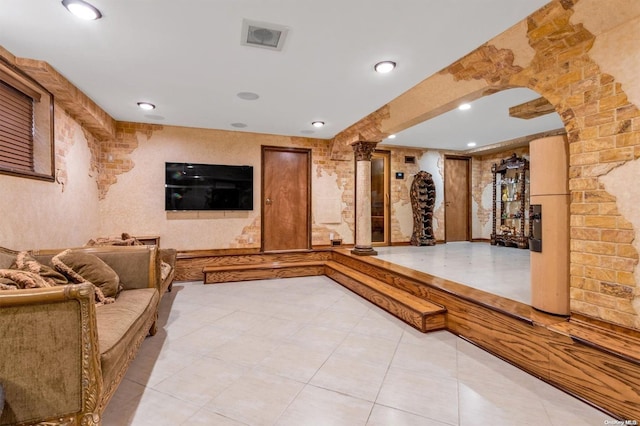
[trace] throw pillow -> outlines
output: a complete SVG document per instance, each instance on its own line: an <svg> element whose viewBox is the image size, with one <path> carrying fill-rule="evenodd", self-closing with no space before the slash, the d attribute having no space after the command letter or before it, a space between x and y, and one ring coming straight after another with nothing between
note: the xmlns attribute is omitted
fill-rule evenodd
<svg viewBox="0 0 640 426"><path fill-rule="evenodd" d="M97 256L81 251L76 251L68 249L53 257L52 262L55 268L70 278L70 280L77 283L88 282L92 283L96 288L96 297L100 303L112 303L118 291L119 285L119 278L116 272Z"/></svg>
<svg viewBox="0 0 640 426"><path fill-rule="evenodd" d="M25 289L34 288L38 288L53 287L46 280L36 273L14 269L0 269L0 289L5 290Z"/></svg>
<svg viewBox="0 0 640 426"><path fill-rule="evenodd" d="M56 285L63 285L68 284L68 280L64 275L50 267L42 264L35 259L26 251L23 251L18 253L14 262L11 266L11 269L18 269L24 271L32 272L38 274L53 286Z"/></svg>

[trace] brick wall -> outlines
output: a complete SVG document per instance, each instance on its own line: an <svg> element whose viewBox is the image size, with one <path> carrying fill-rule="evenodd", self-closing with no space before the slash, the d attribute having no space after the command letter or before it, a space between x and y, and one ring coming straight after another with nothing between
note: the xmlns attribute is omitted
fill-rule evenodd
<svg viewBox="0 0 640 426"><path fill-rule="evenodd" d="M527 19L527 38L535 54L530 64L523 68L512 66L514 56L486 45L449 67L448 71L458 79L483 78L492 86L518 85L531 88L546 97L555 107L566 127L570 146L569 170L571 199L570 215L570 268L571 310L631 327L640 328L640 321L632 303L637 287L633 273L638 261L638 254L632 243L636 233L628 219L622 216L618 210L615 196L606 192L599 178L625 162L640 158L640 114L637 107L630 103L621 85L614 77L603 72L589 54L596 39L582 24L572 24L573 8L578 1L568 1L553 2Z"/></svg>
<svg viewBox="0 0 640 426"><path fill-rule="evenodd" d="M104 199L108 191L109 187L117 182L117 176L121 174L129 171L135 166L129 156L138 146L138 132L144 135L149 139L152 135L154 130L161 130L163 126L139 123L119 122L116 125L116 138L99 141L92 133L85 131L85 136L92 154L91 163L91 172L95 174L95 178L98 186L98 192L100 200Z"/></svg>
<svg viewBox="0 0 640 426"><path fill-rule="evenodd" d="M637 107L630 103L621 85L614 77L603 72L588 54L596 38L581 24L572 24L570 20L573 10L565 7L573 2L552 3L544 12L532 16L528 21L530 42L536 51L536 56L527 73L534 82L533 88L547 97L556 107L566 125L570 145L569 186L571 194L570 221L571 225L570 242L571 310L632 327L640 328L638 316L632 305L636 284L633 274L639 255L631 243L635 237L635 231L628 219L620 215L614 196L606 192L598 178L624 162L640 157L640 114Z"/></svg>

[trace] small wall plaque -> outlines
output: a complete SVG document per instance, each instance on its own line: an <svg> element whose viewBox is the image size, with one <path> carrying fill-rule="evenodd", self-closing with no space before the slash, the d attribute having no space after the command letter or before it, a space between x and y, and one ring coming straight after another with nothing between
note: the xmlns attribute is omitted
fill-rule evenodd
<svg viewBox="0 0 640 426"><path fill-rule="evenodd" d="M396 172L395 174L395 178L398 179L404 179L404 172Z"/></svg>

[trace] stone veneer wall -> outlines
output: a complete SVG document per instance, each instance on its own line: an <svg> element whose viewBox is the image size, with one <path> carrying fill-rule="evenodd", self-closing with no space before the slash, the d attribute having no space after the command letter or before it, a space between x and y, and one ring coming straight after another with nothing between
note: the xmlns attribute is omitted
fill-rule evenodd
<svg viewBox="0 0 640 426"><path fill-rule="evenodd" d="M380 119L378 129L360 129L376 121L367 117L350 127L363 133L384 135L394 133L452 108L462 100L467 101L513 87L527 87L541 94L553 105L565 124L568 136L570 153L569 164L571 200L570 213L570 268L571 310L640 330L640 274L637 267L638 261L640 214L637 207L638 191L629 183L636 180L640 155L640 80L636 77L640 64L640 3L636 0L554 0L519 23L440 72L428 78L386 105L387 118ZM346 137L341 134L335 140Z"/></svg>
<svg viewBox="0 0 640 426"><path fill-rule="evenodd" d="M354 242L354 160L331 160L330 141L324 140L217 130L195 129L170 126L158 127L118 123L118 140L106 145L102 141L97 163L101 218L100 235L118 235L124 231L140 235L161 235L161 244L183 250L238 248L260 248L261 176L261 146L286 146L312 149L312 245L328 245L330 233L347 245ZM217 164L246 164L254 166L254 210L250 212L164 212L164 163L168 161L212 163ZM326 200L339 200L339 204L327 205ZM333 211L326 212L334 205ZM110 153L112 161L108 161Z"/></svg>
<svg viewBox="0 0 640 426"><path fill-rule="evenodd" d="M354 224L355 170L353 154L333 161L330 141L326 140L164 126L135 125L131 123L118 123L118 140L106 145L93 141L96 161L94 166L100 197L101 224L100 235L111 236L126 232L141 235L152 234L162 236L162 244L184 250L236 248L259 248L261 235L260 212L260 149L262 145L306 148L312 150L312 246L322 246L330 244L330 235L342 239L344 244L354 244ZM254 166L254 212L164 212L164 161L203 162L233 164L248 164ZM392 180L391 194L392 204L392 243L408 243L412 231L412 216L409 198L409 188L413 174L422 169L430 170L442 188L442 157L440 152L392 148L391 172L405 171L405 180ZM441 201L436 205L437 238L444 239L444 212ZM404 164L404 155L416 156L416 165ZM330 205L339 199L339 206L331 210ZM334 218L325 223L323 218Z"/></svg>

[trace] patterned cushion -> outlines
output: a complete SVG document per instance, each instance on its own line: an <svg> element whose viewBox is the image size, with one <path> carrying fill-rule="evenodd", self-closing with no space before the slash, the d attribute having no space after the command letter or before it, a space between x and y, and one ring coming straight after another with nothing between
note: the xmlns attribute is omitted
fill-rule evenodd
<svg viewBox="0 0 640 426"><path fill-rule="evenodd" d="M48 283L46 280L36 273L14 269L0 269L0 290L11 290L20 289L39 288L52 287L53 285Z"/></svg>
<svg viewBox="0 0 640 426"><path fill-rule="evenodd" d="M84 252L67 249L52 258L52 263L56 269L64 274L72 281L76 283L88 282L94 285L96 294L97 301L104 304L113 303L119 287L119 278L116 272L97 256Z"/></svg>
<svg viewBox="0 0 640 426"><path fill-rule="evenodd" d="M11 265L11 269L18 269L24 271L32 272L38 274L53 286L56 285L64 285L69 283L67 277L50 267L42 264L32 257L28 252L23 251L18 253L15 262Z"/></svg>

